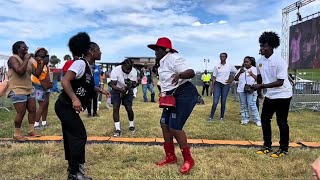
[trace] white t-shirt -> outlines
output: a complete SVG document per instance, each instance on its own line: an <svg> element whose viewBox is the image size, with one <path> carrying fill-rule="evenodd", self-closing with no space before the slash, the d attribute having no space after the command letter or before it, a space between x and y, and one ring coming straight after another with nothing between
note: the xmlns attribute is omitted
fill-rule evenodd
<svg viewBox="0 0 320 180"><path fill-rule="evenodd" d="M223 65L220 63L214 67L213 76L216 77L216 81L221 83L223 84L227 84L227 82L229 78L231 72L233 73L237 73L237 69L235 68L236 67L227 63Z"/></svg>
<svg viewBox="0 0 320 180"><path fill-rule="evenodd" d="M288 78L288 67L287 63L280 55L272 54L269 58L265 58L263 55L261 58L258 62L257 65L258 74L261 74L263 84L268 84L276 81L279 79L284 79L284 82L282 86L278 87L271 88L267 88L267 90L266 97L270 99L289 98L292 96L292 86L289 81Z"/></svg>
<svg viewBox="0 0 320 180"><path fill-rule="evenodd" d="M178 53L167 53L160 61L160 66L158 69L159 79L162 93L163 92L173 90L182 84L188 81L190 81L190 79L180 79L179 78L177 86L172 84L172 79L173 81L172 75L177 73L181 73L191 68L187 66L186 62L185 61L182 57L180 57Z"/></svg>
<svg viewBox="0 0 320 180"><path fill-rule="evenodd" d="M244 92L244 88L245 84L247 84L251 85L256 84L256 80L249 74L250 71L255 75L257 76L257 68L253 66L251 68L247 69L245 67L245 72L244 72L240 74L238 83L237 92ZM240 68L237 73L241 70Z"/></svg>
<svg viewBox="0 0 320 180"><path fill-rule="evenodd" d="M69 68L69 69L67 70L72 71L76 74L76 77L74 78L79 79L84 75L85 72L86 64L85 62L86 60L85 61L81 60L75 60ZM92 71L91 66L89 65L89 66L91 70L92 73ZM88 62L86 63L90 64Z"/></svg>
<svg viewBox="0 0 320 180"><path fill-rule="evenodd" d="M111 72L111 73L110 77L111 81L117 81L117 87L120 88L126 87L125 80L126 79L130 79L132 81L136 81L137 83L137 72L135 68L132 68L131 72L128 74L124 73L122 70L122 65L117 65Z"/></svg>

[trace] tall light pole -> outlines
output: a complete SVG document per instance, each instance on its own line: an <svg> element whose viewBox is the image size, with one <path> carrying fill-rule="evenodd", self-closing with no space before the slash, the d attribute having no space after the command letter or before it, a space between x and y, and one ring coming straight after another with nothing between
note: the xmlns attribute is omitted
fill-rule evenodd
<svg viewBox="0 0 320 180"><path fill-rule="evenodd" d="M207 70L207 63L211 62L210 61L210 59L204 59L205 64L206 62L206 66L205 70Z"/></svg>

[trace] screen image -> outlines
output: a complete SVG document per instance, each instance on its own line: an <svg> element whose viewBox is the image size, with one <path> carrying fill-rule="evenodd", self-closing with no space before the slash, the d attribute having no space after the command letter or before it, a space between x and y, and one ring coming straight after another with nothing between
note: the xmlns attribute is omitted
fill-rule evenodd
<svg viewBox="0 0 320 180"><path fill-rule="evenodd" d="M320 17L315 18L311 19L301 23L294 25L290 27L289 42L289 69L320 69Z"/></svg>

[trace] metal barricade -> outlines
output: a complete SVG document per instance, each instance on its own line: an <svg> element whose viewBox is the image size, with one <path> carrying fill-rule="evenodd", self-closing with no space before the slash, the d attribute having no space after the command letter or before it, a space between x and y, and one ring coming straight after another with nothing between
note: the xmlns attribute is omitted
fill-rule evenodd
<svg viewBox="0 0 320 180"><path fill-rule="evenodd" d="M290 109L292 111L294 111L302 109L309 109L317 111L319 111L320 101L320 82L298 82L293 85L293 94L291 102Z"/></svg>

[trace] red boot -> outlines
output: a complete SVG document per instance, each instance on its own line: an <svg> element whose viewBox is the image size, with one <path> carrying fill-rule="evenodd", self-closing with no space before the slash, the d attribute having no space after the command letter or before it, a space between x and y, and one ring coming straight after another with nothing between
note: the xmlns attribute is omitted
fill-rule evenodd
<svg viewBox="0 0 320 180"><path fill-rule="evenodd" d="M190 148L189 146L186 147L181 149L182 154L184 159L184 164L181 166L180 171L183 174L187 174L191 170L195 163L194 160L191 155Z"/></svg>
<svg viewBox="0 0 320 180"><path fill-rule="evenodd" d="M164 142L163 146L165 151L166 156L165 159L160 161L156 163L159 166L163 166L168 164L172 164L177 162L177 158L174 151L174 143L172 142Z"/></svg>

